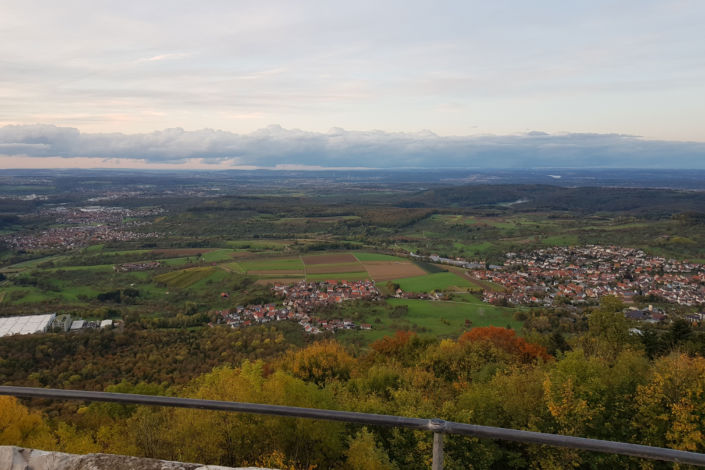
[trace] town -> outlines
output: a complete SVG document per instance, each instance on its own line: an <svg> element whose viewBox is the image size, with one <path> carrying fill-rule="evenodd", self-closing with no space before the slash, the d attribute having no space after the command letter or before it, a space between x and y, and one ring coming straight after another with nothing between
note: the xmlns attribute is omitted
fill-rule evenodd
<svg viewBox="0 0 705 470"><path fill-rule="evenodd" d="M53 219L57 227L52 227L42 231L21 232L5 235L0 240L15 250L27 252L55 251L59 249L71 249L84 247L94 243L110 241L128 241L151 238L159 238L159 234L133 230L148 223L139 219L162 213L163 209L129 209L117 207L90 206L74 208L60 206L39 210L35 217Z"/></svg>
<svg viewBox="0 0 705 470"><path fill-rule="evenodd" d="M578 304L595 304L602 296L613 295L628 303L639 297L691 307L705 305L705 266L702 264L647 255L643 250L611 246L588 245L581 247L554 247L526 253L507 253L505 266L492 269L480 269L469 271L473 276L482 281L489 281L502 287L504 292L484 289L483 300L492 303L507 302L511 304L552 306L559 302L568 302Z"/></svg>
<svg viewBox="0 0 705 470"><path fill-rule="evenodd" d="M272 288L276 295L283 299L282 306L278 307L274 304L239 306L232 310L225 310L218 312L223 322L233 327L248 326L272 321L291 320L297 321L307 333L316 334L326 331L357 329L370 330L372 325L363 323L358 326L354 322L344 319L321 319L312 315L318 309L324 306L354 300L376 300L380 298L380 294L373 281L345 281L330 280L318 282L310 282L302 281L296 284L288 285L277 284Z"/></svg>

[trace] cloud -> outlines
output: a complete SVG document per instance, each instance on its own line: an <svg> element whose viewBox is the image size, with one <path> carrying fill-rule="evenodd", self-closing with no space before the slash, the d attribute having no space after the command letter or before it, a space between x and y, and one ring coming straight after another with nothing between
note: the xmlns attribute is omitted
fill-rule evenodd
<svg viewBox="0 0 705 470"><path fill-rule="evenodd" d="M142 58L139 59L135 62L139 63L146 62L154 62L166 60L177 59L188 57L188 54L184 53L168 53Z"/></svg>
<svg viewBox="0 0 705 470"><path fill-rule="evenodd" d="M9 125L0 128L0 155L31 157L62 157L68 159L79 157L137 160L152 164L176 164L198 159L206 164L276 168L509 168L555 167L688 168L705 168L705 143L647 140L634 136L615 134L593 134L587 133L551 134L535 131L519 135L439 136L429 131L409 133L378 131L349 131L335 127L326 133L311 132L274 125L248 134L209 129L192 131L176 128L140 134L104 133L83 133L74 128L49 125Z"/></svg>

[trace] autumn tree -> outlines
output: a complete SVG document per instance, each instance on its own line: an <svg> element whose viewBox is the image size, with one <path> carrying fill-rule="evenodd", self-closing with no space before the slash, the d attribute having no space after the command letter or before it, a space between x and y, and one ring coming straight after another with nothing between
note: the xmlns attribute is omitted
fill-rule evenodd
<svg viewBox="0 0 705 470"><path fill-rule="evenodd" d="M334 341L321 341L307 347L295 353L289 364L290 370L295 376L307 381L312 381L319 385L324 385L327 381L336 379L345 381L349 379L354 364L354 360L340 344Z"/></svg>
<svg viewBox="0 0 705 470"><path fill-rule="evenodd" d="M54 442L49 430L40 413L28 410L27 408L18 402L16 398L7 396L0 396L0 445L15 445L33 447L43 449L53 448Z"/></svg>
<svg viewBox="0 0 705 470"><path fill-rule="evenodd" d="M480 342L485 341L490 343L502 350L518 358L522 362L527 363L538 360L548 361L551 357L545 348L539 345L528 342L522 338L517 337L514 330L498 327L491 326L487 327L474 328L459 337L459 343L472 342Z"/></svg>
<svg viewBox="0 0 705 470"><path fill-rule="evenodd" d="M630 336L629 325L623 313L624 304L614 296L605 296L601 298L600 306L591 313L588 320L589 329L586 335L581 338L581 344L585 352L590 355L595 355L612 361L624 348L635 345L636 340Z"/></svg>
<svg viewBox="0 0 705 470"><path fill-rule="evenodd" d="M377 445L374 438L374 435L364 428L353 437L350 441L350 445L346 453L346 468L350 470L393 470L398 467L390 462L389 458L384 449Z"/></svg>
<svg viewBox="0 0 705 470"><path fill-rule="evenodd" d="M639 388L639 392L636 398L639 411L635 414L632 422L642 437L642 442L646 444L699 452L705 451L705 430L702 425L705 421L705 357L691 357L681 354L673 354L657 360L654 366L654 372L650 381Z"/></svg>

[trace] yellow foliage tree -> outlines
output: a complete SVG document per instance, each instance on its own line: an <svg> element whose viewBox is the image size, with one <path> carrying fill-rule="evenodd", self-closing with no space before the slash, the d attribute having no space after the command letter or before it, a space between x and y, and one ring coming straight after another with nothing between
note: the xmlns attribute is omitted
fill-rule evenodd
<svg viewBox="0 0 705 470"><path fill-rule="evenodd" d="M48 427L39 413L30 411L13 397L4 396L0 396L0 444L5 445L14 445L45 449L51 449L55 444Z"/></svg>
<svg viewBox="0 0 705 470"><path fill-rule="evenodd" d="M323 342L318 342L297 352L292 358L290 366L292 372L295 376L307 381L312 381L319 385L323 385L328 381L336 379L343 380L349 379L355 361L345 350L340 344L334 341L325 341Z"/></svg>
<svg viewBox="0 0 705 470"><path fill-rule="evenodd" d="M674 354L655 361L653 378L646 385L639 387L637 399L639 413L634 417L633 424L643 435L643 442L650 445L663 446L684 450L700 452L705 451L705 429L703 423L705 423L705 357L691 357L681 354Z"/></svg>
<svg viewBox="0 0 705 470"><path fill-rule="evenodd" d="M350 440L350 444L346 454L347 458L346 463L346 468L350 470L391 470L396 469L396 466L390 462L389 457L383 449L375 443L374 435L364 427L354 438Z"/></svg>

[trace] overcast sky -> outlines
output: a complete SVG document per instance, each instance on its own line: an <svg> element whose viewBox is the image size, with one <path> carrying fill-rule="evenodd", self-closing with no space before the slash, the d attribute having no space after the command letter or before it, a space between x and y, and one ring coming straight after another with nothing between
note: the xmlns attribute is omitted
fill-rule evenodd
<svg viewBox="0 0 705 470"><path fill-rule="evenodd" d="M106 166L129 167L253 167L298 166L357 167L432 166L651 166L705 168L705 2L700 0L546 1L291 1L136 1L1 1L0 6L0 167Z"/></svg>

